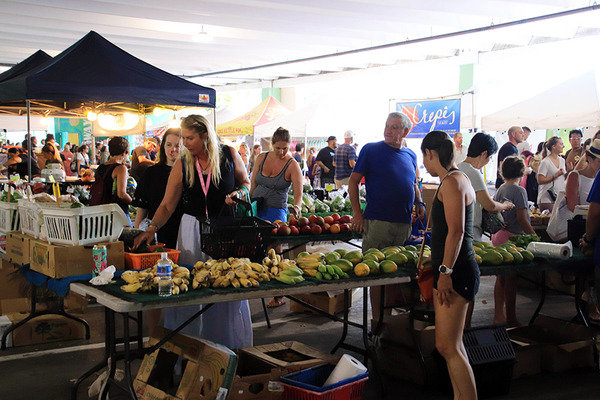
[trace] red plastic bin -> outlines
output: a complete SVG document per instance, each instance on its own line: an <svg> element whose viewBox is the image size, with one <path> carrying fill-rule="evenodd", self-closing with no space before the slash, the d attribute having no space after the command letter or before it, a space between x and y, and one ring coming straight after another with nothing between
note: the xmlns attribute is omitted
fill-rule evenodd
<svg viewBox="0 0 600 400"><path fill-rule="evenodd" d="M333 364L325 364L282 376L281 381L284 387L284 400L361 400L365 382L368 378L368 373L363 374L326 387L321 387L335 367Z"/></svg>

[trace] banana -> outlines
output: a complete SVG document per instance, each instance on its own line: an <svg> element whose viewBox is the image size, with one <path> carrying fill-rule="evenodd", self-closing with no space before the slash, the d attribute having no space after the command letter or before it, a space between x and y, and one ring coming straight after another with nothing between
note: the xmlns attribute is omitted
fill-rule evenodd
<svg viewBox="0 0 600 400"><path fill-rule="evenodd" d="M139 283L129 283L131 284L121 286L121 290L122 290L128 293L136 293L142 286L142 284L138 282Z"/></svg>
<svg viewBox="0 0 600 400"><path fill-rule="evenodd" d="M239 278L247 278L250 276L249 272L246 271L241 268L239 268L235 270L235 275ZM256 272L253 273L256 274Z"/></svg>
<svg viewBox="0 0 600 400"><path fill-rule="evenodd" d="M179 286L174 285L172 288L172 295L176 295L180 294L180 290Z"/></svg>
<svg viewBox="0 0 600 400"><path fill-rule="evenodd" d="M344 273L339 266L335 265L330 265L335 272L335 273L341 277L342 277Z"/></svg>
<svg viewBox="0 0 600 400"><path fill-rule="evenodd" d="M189 278L190 276L190 270L187 268L178 266L173 270L172 271L172 276L184 278Z"/></svg>
<svg viewBox="0 0 600 400"><path fill-rule="evenodd" d="M176 277L172 278L172 280L173 284L178 286L182 284L183 283L183 279L179 277Z"/></svg>
<svg viewBox="0 0 600 400"><path fill-rule="evenodd" d="M236 276L236 274L234 270L231 270L227 272L226 277L230 280L234 279Z"/></svg>
<svg viewBox="0 0 600 400"><path fill-rule="evenodd" d="M212 286L213 288L220 287L221 287L221 282L226 279L226 276L219 276L213 281Z"/></svg>
<svg viewBox="0 0 600 400"><path fill-rule="evenodd" d="M195 280L193 280L192 284L192 288L194 289L198 289L200 286L201 285L199 281Z"/></svg>
<svg viewBox="0 0 600 400"><path fill-rule="evenodd" d="M184 293L188 292L189 289L187 284L184 283L184 284L179 285L179 289L180 293Z"/></svg>
<svg viewBox="0 0 600 400"><path fill-rule="evenodd" d="M326 265L322 264L321 263L317 269L319 272L324 273L328 272Z"/></svg>
<svg viewBox="0 0 600 400"><path fill-rule="evenodd" d="M283 270L279 272L279 275L285 274L284 275L296 276L300 276L303 274L303 270L297 267L290 267L288 268Z"/></svg>
<svg viewBox="0 0 600 400"><path fill-rule="evenodd" d="M256 280L252 278L250 278L248 279L251 284L253 285L251 286L257 287L261 284Z"/></svg>
<svg viewBox="0 0 600 400"><path fill-rule="evenodd" d="M277 257L277 255L274 249L272 248L268 250L268 256L271 260L275 260Z"/></svg>
<svg viewBox="0 0 600 400"><path fill-rule="evenodd" d="M265 257L262 262L262 264L266 267L270 267L272 263L272 261L269 257Z"/></svg>
<svg viewBox="0 0 600 400"><path fill-rule="evenodd" d="M333 276L334 275L336 274L335 270L333 269L332 265L326 265L327 273L328 273Z"/></svg>
<svg viewBox="0 0 600 400"><path fill-rule="evenodd" d="M231 285L231 280L229 276L225 276L223 280L221 282L219 286L225 288Z"/></svg>
<svg viewBox="0 0 600 400"><path fill-rule="evenodd" d="M304 258L302 259L296 260L296 264L301 268L306 269L314 269L319 267L322 263L321 261L313 258L308 259Z"/></svg>
<svg viewBox="0 0 600 400"><path fill-rule="evenodd" d="M276 266L272 266L270 270L271 274L276 275L280 274L279 273L279 268Z"/></svg>
<svg viewBox="0 0 600 400"><path fill-rule="evenodd" d="M239 288L241 285L239 280L237 277L231 280L231 285L235 288Z"/></svg>
<svg viewBox="0 0 600 400"><path fill-rule="evenodd" d="M205 263L201 261L199 261L194 264L194 269L196 270L200 270L204 268L205 267Z"/></svg>
<svg viewBox="0 0 600 400"><path fill-rule="evenodd" d="M252 285L252 283L248 280L250 279L243 278L239 278L239 282L241 286L246 287L244 288L251 287Z"/></svg>
<svg viewBox="0 0 600 400"><path fill-rule="evenodd" d="M266 273L262 272L264 273L259 273L259 277L258 280L261 281L270 281L270 277L268 273Z"/></svg>
<svg viewBox="0 0 600 400"><path fill-rule="evenodd" d="M311 277L316 277L316 276L318 272L316 269L306 269L305 271L304 269L304 274Z"/></svg>
<svg viewBox="0 0 600 400"><path fill-rule="evenodd" d="M250 266L254 271L259 273L264 272L263 265L253 262L254 263L250 263Z"/></svg>
<svg viewBox="0 0 600 400"><path fill-rule="evenodd" d="M289 285L294 284L296 283L295 278L289 275L278 275L276 278L276 280Z"/></svg>
<svg viewBox="0 0 600 400"><path fill-rule="evenodd" d="M139 282L139 275L138 271L128 270L129 271L124 271L121 276L121 277L127 284Z"/></svg>
<svg viewBox="0 0 600 400"><path fill-rule="evenodd" d="M211 275L211 271L209 270L204 270L197 272L194 277L194 280L199 282L203 282L208 280Z"/></svg>
<svg viewBox="0 0 600 400"><path fill-rule="evenodd" d="M281 263L282 259L281 255L277 254L276 253L276 258L279 263L280 261Z"/></svg>

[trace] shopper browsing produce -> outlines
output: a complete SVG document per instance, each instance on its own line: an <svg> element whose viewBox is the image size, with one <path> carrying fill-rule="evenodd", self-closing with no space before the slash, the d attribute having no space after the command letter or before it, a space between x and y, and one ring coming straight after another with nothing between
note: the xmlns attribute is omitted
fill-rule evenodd
<svg viewBox="0 0 600 400"><path fill-rule="evenodd" d="M456 168L453 160L454 150L452 141L445 132L433 131L424 138L421 147L423 154L423 162L430 175L440 177L440 185L432 204L431 219L433 226L431 241L431 259L434 275L435 340L437 349L446 361L454 393L454 399L477 399L474 376L468 360L462 338L467 310L469 302L473 302L479 287L479 278L480 274L472 243L472 226L473 210L476 198L468 178Z"/></svg>
<svg viewBox="0 0 600 400"><path fill-rule="evenodd" d="M144 241L148 242L164 225L175 211L180 201L183 201L183 213L178 236L177 247L181 252L178 262L182 264L194 264L198 261L208 259L201 249L200 223L197 218L217 217L223 211L222 215L233 215L233 210L229 207L222 207L226 204L232 206L236 204L232 197L242 198L242 185L248 190L249 180L241 158L236 150L229 146L220 144L214 129L205 117L198 115L190 115L182 120L181 124L184 149L180 161L175 163L170 174L165 195L150 224L148 230L137 237L134 244L135 249ZM252 346L252 330L249 306L247 300L215 304L194 322L183 329L183 333L217 342L231 348L240 348ZM172 329L178 326L200 310L201 306L189 306L169 309L165 312L165 327Z"/></svg>

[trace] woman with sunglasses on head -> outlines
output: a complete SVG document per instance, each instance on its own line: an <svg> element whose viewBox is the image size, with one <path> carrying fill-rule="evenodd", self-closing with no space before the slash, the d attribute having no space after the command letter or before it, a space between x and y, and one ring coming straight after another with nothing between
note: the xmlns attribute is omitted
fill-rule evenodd
<svg viewBox="0 0 600 400"><path fill-rule="evenodd" d="M180 264L192 264L210 258L201 250L200 219L222 215L233 215L233 208L224 206L236 206L233 197L242 198L245 191L249 190L249 180L242 160L236 149L220 143L214 129L205 117L198 115L191 115L182 119L181 132L184 146L180 160L172 167L164 197L146 231L137 237L134 244L135 249L144 241L149 241L164 225L175 211L181 200L183 212L177 242L177 247L181 252L179 259ZM215 304L181 332L216 342L233 349L252 346L253 342L250 312L248 300ZM174 329L199 311L202 305L166 309L165 315L165 326L170 329Z"/></svg>

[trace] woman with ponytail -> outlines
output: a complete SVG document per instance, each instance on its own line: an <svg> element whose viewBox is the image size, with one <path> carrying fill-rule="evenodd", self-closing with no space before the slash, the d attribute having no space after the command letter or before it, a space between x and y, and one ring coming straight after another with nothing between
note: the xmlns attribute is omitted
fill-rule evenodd
<svg viewBox="0 0 600 400"><path fill-rule="evenodd" d="M431 213L431 222L433 226L431 241L431 260L434 276L434 299L436 334L436 348L446 360L455 398L468 400L477 398L474 376L468 360L462 337L469 303L473 302L479 287L480 272L475 257L472 234L473 212L476 197L468 177L458 170L454 162L454 148L452 140L444 131L432 131L424 138L421 147L423 155L423 162L430 175L440 177L440 185L434 197Z"/></svg>
<svg viewBox="0 0 600 400"><path fill-rule="evenodd" d="M205 117L198 115L191 115L182 119L181 126L181 135L184 146L180 160L172 168L163 199L148 227L147 231L137 237L134 245L135 249L144 241L151 240L159 229L164 226L181 201L183 210L176 247L181 250L179 264L192 264L209 258L201 251L200 220L221 215L233 215L233 209L224 205L235 206L234 197L243 198L250 185L245 166L238 152L230 146L220 144L214 129ZM241 348L253 345L251 321L248 302L246 300L215 304L191 324L181 331L192 336L210 340L232 348ZM172 329L176 328L200 310L201 306L187 306L167 309L165 315L165 327Z"/></svg>
<svg viewBox="0 0 600 400"><path fill-rule="evenodd" d="M565 190L566 183L565 178L566 167L564 158L560 157L564 147L563 141L560 137L554 136L545 143L543 153L543 158L540 164L537 175L537 180L539 185L537 203L541 211L546 210L552 211L557 194L561 191Z"/></svg>

